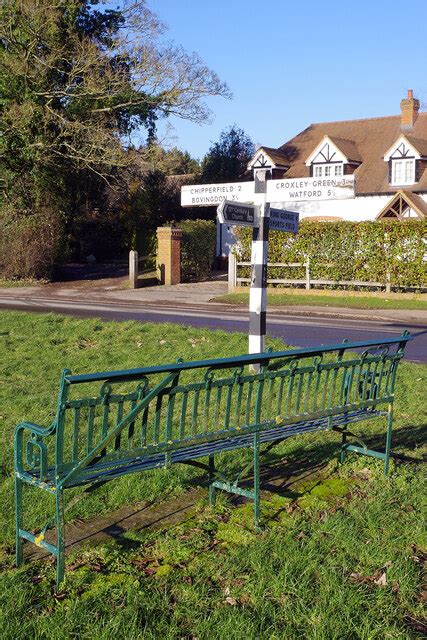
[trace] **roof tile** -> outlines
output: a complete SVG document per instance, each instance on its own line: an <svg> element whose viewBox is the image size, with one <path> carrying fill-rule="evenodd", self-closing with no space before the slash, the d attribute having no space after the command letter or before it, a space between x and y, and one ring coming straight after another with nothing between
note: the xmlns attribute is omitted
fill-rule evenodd
<svg viewBox="0 0 427 640"><path fill-rule="evenodd" d="M355 170L356 188L356 194L392 193L397 191L398 187L389 186L388 177L388 163L384 161L383 157L386 152L402 133L401 126L401 115L378 118L312 124L277 150L285 162L291 165L286 173L286 177L308 177L310 169L305 164L306 160L325 135L329 136L345 154L355 155L355 149L359 155L361 163ZM413 128L407 137L423 155L427 147L427 112L419 113ZM424 171L419 181L410 191L427 192L427 171ZM347 151L340 145L350 143Z"/></svg>

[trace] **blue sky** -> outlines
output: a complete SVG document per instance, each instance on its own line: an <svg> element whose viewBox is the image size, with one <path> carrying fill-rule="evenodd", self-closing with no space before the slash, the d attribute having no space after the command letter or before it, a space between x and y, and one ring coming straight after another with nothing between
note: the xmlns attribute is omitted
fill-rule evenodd
<svg viewBox="0 0 427 640"><path fill-rule="evenodd" d="M355 0L351 2L332 0L274 0L268 2L250 0L147 0L148 5L168 27L167 36L190 51L194 51L227 83L233 94L232 100L212 98L207 102L213 113L213 123L199 125L176 119L170 120L174 127L174 143L200 159L225 127L235 124L244 129L257 145L278 146L313 122L351 119L398 114L400 101L410 87L427 110L427 0L413 0L405 3L395 0Z"/></svg>

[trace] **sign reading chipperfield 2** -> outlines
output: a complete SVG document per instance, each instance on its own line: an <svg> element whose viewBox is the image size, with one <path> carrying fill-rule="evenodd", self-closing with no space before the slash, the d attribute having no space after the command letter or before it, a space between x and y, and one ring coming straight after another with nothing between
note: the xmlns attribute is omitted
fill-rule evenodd
<svg viewBox="0 0 427 640"><path fill-rule="evenodd" d="M252 227L256 226L256 222L258 214L258 207L254 205L224 200L218 208L217 211L221 223L225 223L229 225L247 226Z"/></svg>
<svg viewBox="0 0 427 640"><path fill-rule="evenodd" d="M254 187L254 181L249 182L223 183L219 184L191 185L181 187L181 206L213 206L221 204L224 200L245 202L249 202L253 201Z"/></svg>

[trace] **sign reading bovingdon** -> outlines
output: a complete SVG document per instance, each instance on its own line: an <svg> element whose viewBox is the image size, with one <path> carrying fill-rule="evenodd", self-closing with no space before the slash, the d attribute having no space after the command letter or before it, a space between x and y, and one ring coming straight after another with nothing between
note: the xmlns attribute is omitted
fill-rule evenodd
<svg viewBox="0 0 427 640"><path fill-rule="evenodd" d="M252 202L254 191L254 181L248 182L224 183L215 184L197 185L190 185L181 187L181 206L215 206L220 204L226 199L230 201Z"/></svg>

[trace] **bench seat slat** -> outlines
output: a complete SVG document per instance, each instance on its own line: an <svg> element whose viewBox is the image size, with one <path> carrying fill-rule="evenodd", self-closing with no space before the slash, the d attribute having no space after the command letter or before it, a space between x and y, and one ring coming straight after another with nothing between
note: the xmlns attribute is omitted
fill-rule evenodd
<svg viewBox="0 0 427 640"><path fill-rule="evenodd" d="M350 422L353 423L386 415L386 411L362 409L343 414L311 420L304 420L285 426L274 427L260 431L259 438L261 443L284 439L288 437L342 426ZM131 452L127 452L129 457L124 456L121 460L109 461L104 459L97 464L82 470L81 474L69 486L79 486L90 483L96 480L109 479L137 471L141 471L163 466L165 462L165 452L151 454L136 458ZM169 459L172 463L195 458L208 456L212 454L250 446L253 439L253 433L243 434L208 442L194 443L170 452ZM53 485L55 469L51 467L48 471L46 488ZM63 472L65 476L69 469L65 468ZM37 478L37 470L34 470L34 477Z"/></svg>

